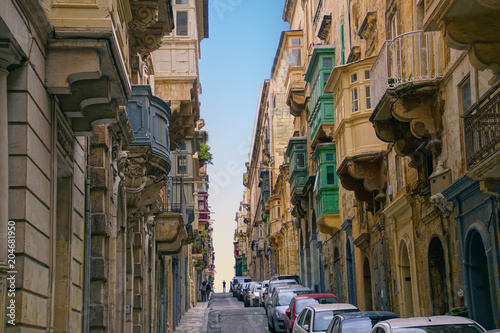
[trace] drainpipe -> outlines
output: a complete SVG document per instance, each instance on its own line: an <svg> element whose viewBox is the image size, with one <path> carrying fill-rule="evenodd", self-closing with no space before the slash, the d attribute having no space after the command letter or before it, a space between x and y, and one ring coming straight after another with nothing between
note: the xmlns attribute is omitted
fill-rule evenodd
<svg viewBox="0 0 500 333"><path fill-rule="evenodd" d="M320 292L323 293L325 292L324 279L323 257L322 249L323 243L320 241L318 241L316 246L317 246L319 253L319 262L320 280L320 284L319 289L320 287Z"/></svg>
<svg viewBox="0 0 500 333"><path fill-rule="evenodd" d="M86 267L85 290L85 301L86 311L84 323L85 333L89 333L90 327L90 283L91 261L91 213L90 190L90 151L89 140L90 139L86 138L86 168L85 191L85 202L86 210L87 230L86 249Z"/></svg>

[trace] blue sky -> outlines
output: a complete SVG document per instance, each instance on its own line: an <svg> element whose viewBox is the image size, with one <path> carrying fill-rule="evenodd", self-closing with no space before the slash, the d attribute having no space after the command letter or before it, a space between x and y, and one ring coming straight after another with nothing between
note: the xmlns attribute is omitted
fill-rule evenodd
<svg viewBox="0 0 500 333"><path fill-rule="evenodd" d="M211 207L214 231L214 244L216 256L215 292L221 292L223 279L228 283L234 275L233 235L236 226L235 217L244 189L242 182L249 151L260 85L266 79L270 78L271 69L278 45L281 31L289 29L289 25L281 19L285 0L209 0L209 38L201 41L200 80L202 86L201 105L201 117L205 120L209 138L208 144L214 157L214 164L209 166L210 188L209 204Z"/></svg>

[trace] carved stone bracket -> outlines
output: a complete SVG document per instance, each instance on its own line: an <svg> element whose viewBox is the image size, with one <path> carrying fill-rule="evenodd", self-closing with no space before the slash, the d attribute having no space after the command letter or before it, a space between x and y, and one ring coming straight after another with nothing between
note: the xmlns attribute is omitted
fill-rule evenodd
<svg viewBox="0 0 500 333"><path fill-rule="evenodd" d="M453 203L446 200L446 198L440 193L434 194L436 195L431 196L430 201L436 208L438 208L442 215L447 218L450 216L452 211L453 211L454 207Z"/></svg>
<svg viewBox="0 0 500 333"><path fill-rule="evenodd" d="M320 38L322 40L326 40L327 37L330 30L332 19L331 13L330 15L324 15L322 20L320 28L318 32L318 38Z"/></svg>
<svg viewBox="0 0 500 333"><path fill-rule="evenodd" d="M378 153L373 153L360 155L347 158L343 161L337 172L343 187L350 191L354 191L357 200L366 202L368 211L373 209L373 199L384 203L386 199L387 179L386 175L387 169L383 153Z"/></svg>
<svg viewBox="0 0 500 333"><path fill-rule="evenodd" d="M131 1L130 4L132 12L133 20L129 22L128 26L130 30L138 30L143 32L149 27L158 22L159 16L158 1Z"/></svg>
<svg viewBox="0 0 500 333"><path fill-rule="evenodd" d="M370 233L362 233L355 239L353 243L357 247L362 251L366 250L369 246L370 242Z"/></svg>

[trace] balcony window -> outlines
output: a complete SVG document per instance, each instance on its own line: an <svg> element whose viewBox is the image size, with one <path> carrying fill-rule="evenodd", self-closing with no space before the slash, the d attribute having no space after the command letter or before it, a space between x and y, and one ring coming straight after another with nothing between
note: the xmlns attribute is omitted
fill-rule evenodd
<svg viewBox="0 0 500 333"><path fill-rule="evenodd" d="M178 4L185 5L189 4L189 0L176 0L176 2L174 3Z"/></svg>
<svg viewBox="0 0 500 333"><path fill-rule="evenodd" d="M291 50L292 58L292 65L297 67L300 66L301 66L301 54L300 49L293 49Z"/></svg>
<svg viewBox="0 0 500 333"><path fill-rule="evenodd" d="M365 80L371 79L370 78L370 72L369 70L365 70L364 72Z"/></svg>
<svg viewBox="0 0 500 333"><path fill-rule="evenodd" d="M324 57L323 60L323 67L325 68L329 68L333 67L333 57Z"/></svg>
<svg viewBox="0 0 500 333"><path fill-rule="evenodd" d="M183 155L179 155L181 156L177 156L177 173L182 175L183 174L187 174L187 156Z"/></svg>
<svg viewBox="0 0 500 333"><path fill-rule="evenodd" d="M365 86L365 90L366 104L366 109L371 109L371 103L370 90L371 92L370 86Z"/></svg>
<svg viewBox="0 0 500 333"><path fill-rule="evenodd" d="M297 169L304 169L305 167L305 155L304 153L301 153L297 154L297 165L296 163Z"/></svg>
<svg viewBox="0 0 500 333"><path fill-rule="evenodd" d="M470 77L467 77L465 81L460 85L460 91L462 107L462 111L464 112L469 109L472 104L471 97L471 90Z"/></svg>
<svg viewBox="0 0 500 333"><path fill-rule="evenodd" d="M359 89L355 88L351 90L351 95L352 111L353 113L359 111L358 94L358 90Z"/></svg>
<svg viewBox="0 0 500 333"><path fill-rule="evenodd" d="M351 75L351 83L357 82L358 81L357 77L357 73L355 73Z"/></svg>
<svg viewBox="0 0 500 333"><path fill-rule="evenodd" d="M188 13L185 11L177 11L176 18L176 35L179 36L188 36Z"/></svg>
<svg viewBox="0 0 500 333"><path fill-rule="evenodd" d="M335 171L333 166L327 166L326 171L327 185L334 185L335 183Z"/></svg>
<svg viewBox="0 0 500 333"><path fill-rule="evenodd" d="M291 41L291 45L294 46L299 46L301 45L301 41L300 38L292 38Z"/></svg>

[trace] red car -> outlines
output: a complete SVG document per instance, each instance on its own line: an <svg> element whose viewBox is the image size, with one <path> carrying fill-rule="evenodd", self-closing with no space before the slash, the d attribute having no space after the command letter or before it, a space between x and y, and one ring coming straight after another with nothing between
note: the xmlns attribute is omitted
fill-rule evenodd
<svg viewBox="0 0 500 333"><path fill-rule="evenodd" d="M313 294L308 294L300 295L293 297L288 308L285 313L284 319L285 327L285 333L292 333L293 326L296 319L302 310L307 306L318 304L323 304L340 303L338 298L334 294L326 293L317 293Z"/></svg>

